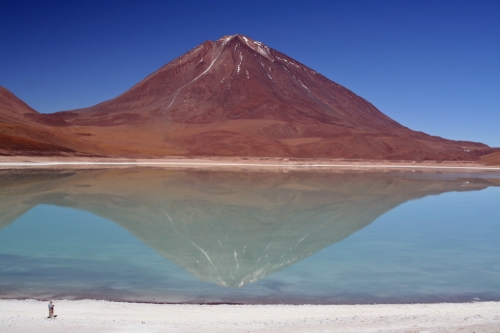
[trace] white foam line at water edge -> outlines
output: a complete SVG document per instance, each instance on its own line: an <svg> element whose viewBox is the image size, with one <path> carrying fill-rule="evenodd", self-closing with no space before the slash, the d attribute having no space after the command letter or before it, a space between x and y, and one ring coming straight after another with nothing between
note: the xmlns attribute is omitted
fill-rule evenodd
<svg viewBox="0 0 500 333"><path fill-rule="evenodd" d="M34 167L41 166L104 166L108 165L113 166L174 166L178 165L189 166L212 166L231 167L235 166L260 167L281 167L316 168L326 167L339 168L378 168L382 169L389 168L398 169L396 168L419 169L449 169L472 170L491 170L500 171L500 167L478 167L456 166L429 166L407 165L363 165L341 164L277 164L255 163L227 163L209 162L205 163L201 162L157 162L151 161L153 162L0 162L0 167L5 166L9 166L13 167L18 166Z"/></svg>

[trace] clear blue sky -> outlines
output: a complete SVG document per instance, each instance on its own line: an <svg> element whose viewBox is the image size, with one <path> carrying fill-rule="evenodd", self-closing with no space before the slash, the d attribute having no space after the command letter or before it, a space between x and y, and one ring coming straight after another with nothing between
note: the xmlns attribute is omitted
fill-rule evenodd
<svg viewBox="0 0 500 333"><path fill-rule="evenodd" d="M152 72L206 40L215 40L224 35L239 33L244 34L294 58L365 98L390 117L410 128L449 138L478 141L500 148L500 1L360 1L146 1L22 1L0 0L0 85L6 87L39 112L51 112L90 106L114 97L123 92Z"/></svg>

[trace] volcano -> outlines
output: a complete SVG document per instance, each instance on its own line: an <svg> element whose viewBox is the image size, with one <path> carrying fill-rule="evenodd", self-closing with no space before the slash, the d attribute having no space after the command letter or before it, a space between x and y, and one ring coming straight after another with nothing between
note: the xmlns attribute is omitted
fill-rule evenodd
<svg viewBox="0 0 500 333"><path fill-rule="evenodd" d="M57 145L48 147L46 151L88 155L137 157L184 156L234 156L414 160L478 160L481 156L499 151L480 143L449 140L414 131L389 118L366 100L297 61L259 42L242 35L224 36L216 41L206 41L153 73L118 97L91 107L42 115L6 93L0 94L0 122L6 122L0 126L20 126L25 130L29 128L57 139ZM23 153L37 154L36 147L23 148L23 144L4 146L2 138L0 145L3 154ZM42 136L28 137L45 145L55 145Z"/></svg>

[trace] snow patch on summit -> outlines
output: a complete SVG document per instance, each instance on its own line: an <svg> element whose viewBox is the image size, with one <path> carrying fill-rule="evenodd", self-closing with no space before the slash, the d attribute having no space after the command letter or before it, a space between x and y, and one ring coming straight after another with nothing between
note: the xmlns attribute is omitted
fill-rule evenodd
<svg viewBox="0 0 500 333"><path fill-rule="evenodd" d="M225 36L220 39L222 41L223 45L224 45L233 38L234 38L235 35L228 35L230 36Z"/></svg>
<svg viewBox="0 0 500 333"><path fill-rule="evenodd" d="M269 60L274 62L274 60L268 47L262 43L258 41L254 41L250 39L245 36L239 35L233 35L235 36L231 36L231 38L238 36L240 39L242 41L250 48ZM220 40L225 40L228 38L226 37Z"/></svg>
<svg viewBox="0 0 500 333"><path fill-rule="evenodd" d="M273 61L275 61L271 58L270 53L270 51L268 47L261 43L261 42L256 41L253 43L257 45L257 52L258 52L265 57Z"/></svg>

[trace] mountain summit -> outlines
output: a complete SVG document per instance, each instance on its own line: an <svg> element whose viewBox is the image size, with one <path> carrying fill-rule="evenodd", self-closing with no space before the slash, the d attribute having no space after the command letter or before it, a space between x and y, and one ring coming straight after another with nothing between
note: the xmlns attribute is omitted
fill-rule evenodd
<svg viewBox="0 0 500 333"><path fill-rule="evenodd" d="M232 35L203 43L159 69L118 97L88 108L59 112L41 117L30 116L32 120L50 126L50 130L68 132L78 135L78 139L93 146L95 153L129 156L165 156L169 155L200 156L238 156L309 157L410 160L476 160L480 156L494 151L480 143L452 141L410 130L385 115L364 99L299 62L261 43L243 35Z"/></svg>
<svg viewBox="0 0 500 333"><path fill-rule="evenodd" d="M74 118L75 112L68 114L65 118L76 124L83 123L80 118L87 118L92 114L96 124L113 125L113 114L120 113L143 111L142 117L151 116L161 116L173 123L204 124L230 120L253 119L266 119L287 122L314 120L322 123L345 127L361 127L365 129L380 129L388 127L404 128L384 115L370 104L353 93L287 56L272 49L261 43L241 35L225 36L214 42L207 41L158 70L120 96L90 108L76 111L80 117ZM132 117L121 121L136 122Z"/></svg>

